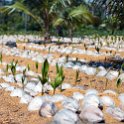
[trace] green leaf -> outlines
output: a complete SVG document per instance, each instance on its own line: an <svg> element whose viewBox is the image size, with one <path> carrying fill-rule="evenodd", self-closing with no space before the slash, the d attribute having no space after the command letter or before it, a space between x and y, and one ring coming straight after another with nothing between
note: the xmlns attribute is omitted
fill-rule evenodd
<svg viewBox="0 0 124 124"><path fill-rule="evenodd" d="M27 5L26 7L23 3L20 3L25 1L18 2L20 1L15 2L14 4L7 6L3 6L5 7L0 8L0 12L5 13L6 13L10 14L16 10L23 12L28 15L32 17L40 26L41 27L42 27L40 21L42 21L38 19L40 18L36 16L28 9Z"/></svg>
<svg viewBox="0 0 124 124"><path fill-rule="evenodd" d="M119 87L122 83L122 81L119 77L116 82L116 86Z"/></svg>
<svg viewBox="0 0 124 124"><path fill-rule="evenodd" d="M38 76L39 81L42 83L42 77L40 76Z"/></svg>
<svg viewBox="0 0 124 124"><path fill-rule="evenodd" d="M121 66L122 72L124 69L124 62Z"/></svg>
<svg viewBox="0 0 124 124"><path fill-rule="evenodd" d="M56 73L59 73L59 67L57 62L56 65Z"/></svg>
<svg viewBox="0 0 124 124"><path fill-rule="evenodd" d="M42 78L45 79L46 79L47 75L48 77L49 65L48 60L46 59L43 64L42 67Z"/></svg>
<svg viewBox="0 0 124 124"><path fill-rule="evenodd" d="M6 67L6 71L7 73L9 69L9 65L7 63Z"/></svg>
<svg viewBox="0 0 124 124"><path fill-rule="evenodd" d="M62 77L61 76L57 76L54 81L54 82L51 83L51 85L53 88L54 89L55 89L61 85L62 83Z"/></svg>
<svg viewBox="0 0 124 124"><path fill-rule="evenodd" d="M51 85L53 89L56 89L55 82L51 82Z"/></svg>
<svg viewBox="0 0 124 124"><path fill-rule="evenodd" d="M38 71L39 63L37 62L35 62L35 66Z"/></svg>
<svg viewBox="0 0 124 124"><path fill-rule="evenodd" d="M56 18L58 19L54 20L53 25L56 26L62 25L64 23L64 19L62 18Z"/></svg>

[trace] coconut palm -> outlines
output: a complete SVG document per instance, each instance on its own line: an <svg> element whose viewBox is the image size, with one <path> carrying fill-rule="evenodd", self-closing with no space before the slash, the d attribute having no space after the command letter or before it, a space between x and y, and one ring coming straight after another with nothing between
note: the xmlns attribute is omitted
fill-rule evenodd
<svg viewBox="0 0 124 124"><path fill-rule="evenodd" d="M20 2L16 1L13 5L7 6L5 6L5 7L1 9L1 11L6 12L6 11L10 13L14 12L16 10L20 10L34 18L40 26L42 30L42 28L45 30L43 30L45 34L45 40L49 40L50 38L50 30L52 26L56 26L52 24L56 21L57 19L56 24L64 22L65 25L70 29L72 29L73 26L74 28L81 23L82 25L82 23L91 21L91 15L89 11L83 6L79 6L79 4L74 4L75 2L75 0L40 0L29 0L31 1L25 0L19 0ZM72 30L69 30L69 34L71 35L72 34ZM58 15L60 15L59 19L58 16Z"/></svg>
<svg viewBox="0 0 124 124"><path fill-rule="evenodd" d="M50 35L50 29L52 25L53 21L53 19L57 16L58 12L57 9L60 10L67 6L69 3L70 5L70 0L29 0L31 1L27 0L20 0L11 5L7 6L6 6L2 8L1 9L2 12L9 12L9 14L15 11L16 10L23 12L34 18L36 22L40 25L41 29L43 28L45 30L43 30L45 34L45 38L47 39L51 38L49 37Z"/></svg>
<svg viewBox="0 0 124 124"><path fill-rule="evenodd" d="M54 26L58 26L62 25L68 27L68 34L70 37L72 41L72 39L73 31L79 26L82 24L93 24L94 22L94 17L88 10L85 6L82 5L78 6L70 7L64 10L54 22Z"/></svg>
<svg viewBox="0 0 124 124"><path fill-rule="evenodd" d="M100 10L104 10L102 13L103 16L108 19L109 27L110 25L113 31L114 31L115 28L123 28L124 26L124 21L123 23L124 15L124 1L122 0L93 0L94 8L94 9L96 8Z"/></svg>

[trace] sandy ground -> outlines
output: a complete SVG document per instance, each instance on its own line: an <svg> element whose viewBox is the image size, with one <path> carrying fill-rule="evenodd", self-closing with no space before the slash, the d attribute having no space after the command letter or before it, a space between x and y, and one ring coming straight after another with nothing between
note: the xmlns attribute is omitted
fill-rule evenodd
<svg viewBox="0 0 124 124"><path fill-rule="evenodd" d="M50 124L50 120L52 120L47 118L48 119L43 118L38 115L38 112L28 112L27 110L27 106L22 104L19 104L19 99L14 97L13 98L9 96L9 93L4 91L0 91L0 124ZM98 89L100 93L106 89L107 89L117 90L115 83L116 80L110 81L108 81L108 85L105 88L106 80L104 77L100 78L93 76L89 76L85 74L81 73L79 78L80 80L77 84L85 87L85 89L92 88ZM30 64L31 70L36 71L35 67L35 63L29 59L25 59L20 57L9 56L3 55L3 61L8 62L8 64L11 60L15 59L16 60L18 59L20 65L25 65ZM64 69L65 79L65 81L63 82L69 83L73 85L76 85L75 80L75 76L76 72L71 70L72 69ZM106 114L105 113L106 124L120 124L119 122L113 119L109 116ZM78 91L83 93L83 91L81 91L73 89L71 89L61 92L63 94L67 96L71 96L73 93L74 92ZM52 79L55 77L55 67L51 66L50 68L50 72L49 74ZM119 92L124 92L124 88L123 90L124 85L124 83L121 88L120 86ZM116 102L117 106L119 102L118 103L117 97L113 97ZM41 64L40 64L38 72L40 73L41 68ZM94 61L99 61L97 60L102 58L94 58ZM88 57L89 60L93 59L93 57ZM80 57L79 55L76 57L82 58L82 56ZM57 93L60 93L60 91L57 91ZM51 92L48 94L52 94ZM42 50L41 53L43 53ZM56 54L55 56L57 56ZM59 104L58 106L60 106ZM44 53L45 55L45 52ZM1 81L2 83L2 80Z"/></svg>
<svg viewBox="0 0 124 124"><path fill-rule="evenodd" d="M27 107L27 106L23 104L19 104L19 98L13 97L13 98L9 96L9 93L4 91L0 91L0 124L49 124L50 120L51 119L46 118L48 119L40 117L37 112L28 112Z"/></svg>

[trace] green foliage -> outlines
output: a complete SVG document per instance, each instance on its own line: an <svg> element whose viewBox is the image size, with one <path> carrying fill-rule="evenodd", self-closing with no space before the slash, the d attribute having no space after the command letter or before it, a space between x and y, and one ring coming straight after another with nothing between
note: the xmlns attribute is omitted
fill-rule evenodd
<svg viewBox="0 0 124 124"><path fill-rule="evenodd" d="M76 6L68 7L67 9L63 10L62 14L60 14L60 16L54 21L53 25L55 26L59 26L63 25L61 26L66 26L68 31L68 36L72 39L73 32L79 27L82 25L80 24L85 24L85 25L89 24L93 24L94 22L94 17L88 10L85 6L81 5L80 6Z"/></svg>
<svg viewBox="0 0 124 124"><path fill-rule="evenodd" d="M16 69L18 62L18 60L14 62L14 60L12 60L12 61L9 65L9 67L14 78L15 82L17 82L16 78L15 77L16 73ZM7 68L8 68L8 67L7 66Z"/></svg>
<svg viewBox="0 0 124 124"><path fill-rule="evenodd" d="M99 55L100 49L100 47L99 46L95 46L95 49Z"/></svg>
<svg viewBox="0 0 124 124"><path fill-rule="evenodd" d="M61 85L63 80L61 76L57 75L54 81L50 83L53 89L53 94L55 94L56 89Z"/></svg>
<svg viewBox="0 0 124 124"><path fill-rule="evenodd" d="M42 95L44 94L44 90L43 92L44 88L43 90L45 84L47 83L49 78L48 74L49 70L49 64L47 58L42 65L41 74L41 76L38 76L38 78L42 85Z"/></svg>
<svg viewBox="0 0 124 124"><path fill-rule="evenodd" d="M124 62L121 66L120 70L119 71L119 72L116 83L116 87L119 88L120 86L121 84L122 86L123 81L124 80L120 78L120 76L124 69Z"/></svg>
<svg viewBox="0 0 124 124"><path fill-rule="evenodd" d="M124 62L121 66L121 69L123 72L124 68Z"/></svg>
<svg viewBox="0 0 124 124"><path fill-rule="evenodd" d="M26 73L27 69L24 69L23 71L23 75L21 79L22 84L23 86L23 90L25 86L26 77Z"/></svg>
<svg viewBox="0 0 124 124"><path fill-rule="evenodd" d="M60 67L59 68L58 64L56 64L56 76L53 82L50 83L53 89L53 94L55 94L57 88L62 85L63 82L65 78L63 71L63 67L62 66ZM62 89L61 88L61 90L62 90Z"/></svg>
<svg viewBox="0 0 124 124"><path fill-rule="evenodd" d="M7 63L6 67L5 72L6 70L6 77L9 70L9 65Z"/></svg>
<svg viewBox="0 0 124 124"><path fill-rule="evenodd" d="M84 42L84 47L86 52L88 49L87 43L86 45Z"/></svg>
<svg viewBox="0 0 124 124"><path fill-rule="evenodd" d="M38 1L30 0L30 3L29 1L25 1L21 0L23 1L17 1L13 4L8 6L2 7L0 10L0 12L7 12L9 14L15 11L16 10L20 12L20 11L32 17L39 25L41 30L45 33L45 37L46 39L49 38L50 33L50 29L52 26L52 24L54 20L58 14L59 9L65 8L66 6L70 4L70 0L57 0L59 1L54 0L50 0Z"/></svg>
<svg viewBox="0 0 124 124"><path fill-rule="evenodd" d="M63 67L61 65L60 68L57 62L56 64L56 73L57 75L62 77L62 82L64 80L65 76L64 77Z"/></svg>
<svg viewBox="0 0 124 124"><path fill-rule="evenodd" d="M120 29L124 28L124 24L123 20L124 14L124 8L123 10L124 6L124 1L122 0L93 0L93 4L91 4L95 7L93 9L95 10L94 13L97 12L97 14L100 10L100 15L98 15L102 17L101 18L105 19L105 23L107 24L107 28L110 28L112 31L112 35L116 29Z"/></svg>
<svg viewBox="0 0 124 124"><path fill-rule="evenodd" d="M117 89L122 83L122 81L119 77L116 82Z"/></svg>

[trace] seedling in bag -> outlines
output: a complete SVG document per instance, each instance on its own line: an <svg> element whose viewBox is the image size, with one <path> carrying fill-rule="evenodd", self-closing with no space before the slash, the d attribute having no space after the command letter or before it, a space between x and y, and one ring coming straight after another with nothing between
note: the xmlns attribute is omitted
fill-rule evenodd
<svg viewBox="0 0 124 124"><path fill-rule="evenodd" d="M10 63L9 67L13 76L15 82L17 82L15 75L16 77L16 68L18 63L18 59L15 63L14 60Z"/></svg>
<svg viewBox="0 0 124 124"><path fill-rule="evenodd" d="M44 93L44 85L48 82L49 78L48 71L49 73L49 64L47 59L46 59L43 64L42 67L41 71L41 75L38 76L38 78L42 85L42 96Z"/></svg>

